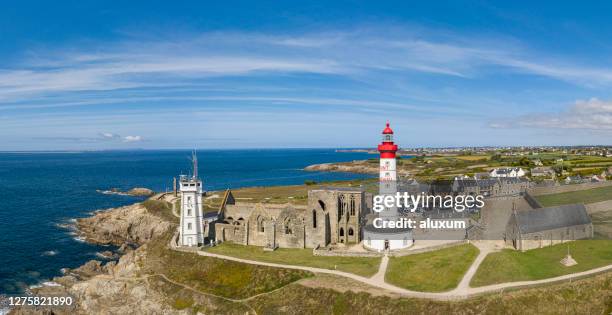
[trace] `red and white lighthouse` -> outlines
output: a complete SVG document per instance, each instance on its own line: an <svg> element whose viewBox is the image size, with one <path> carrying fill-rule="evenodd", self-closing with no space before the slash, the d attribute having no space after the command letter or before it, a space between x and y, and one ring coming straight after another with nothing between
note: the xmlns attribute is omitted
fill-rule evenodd
<svg viewBox="0 0 612 315"><path fill-rule="evenodd" d="M378 145L378 150L380 153L380 181L391 182L397 181L396 166L396 154L398 147L393 141L393 135L394 133L390 126L388 121L385 128L382 133L382 143Z"/></svg>
<svg viewBox="0 0 612 315"><path fill-rule="evenodd" d="M399 213L397 204L395 202L390 206L385 205L383 209L379 212L375 213L369 218L370 222L364 228L364 248L381 252L391 250L398 250L412 246L413 243L412 232L409 227L396 227L384 226L384 222L398 221L403 216ZM393 137L394 133L387 121L386 127L382 133L382 141L377 148L380 153L380 171L379 196L383 196L383 200L387 196L395 196L398 191L396 164L396 154L398 150L398 146L394 144Z"/></svg>

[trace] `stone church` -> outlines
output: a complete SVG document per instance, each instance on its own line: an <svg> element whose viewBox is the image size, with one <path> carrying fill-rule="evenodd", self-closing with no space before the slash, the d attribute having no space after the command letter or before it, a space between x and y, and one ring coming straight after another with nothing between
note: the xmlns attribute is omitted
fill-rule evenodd
<svg viewBox="0 0 612 315"><path fill-rule="evenodd" d="M522 251L549 246L574 240L594 237L593 225L584 205L580 204L574 204L572 205L566 205L520 211L514 211L509 220L506 227L505 240L507 245Z"/></svg>
<svg viewBox="0 0 612 315"><path fill-rule="evenodd" d="M218 219L213 230L217 241L259 246L271 249L279 248L310 248L323 247L329 245L359 243L361 239L361 224L367 208L366 201L366 193L359 188L330 188L310 190L308 194L308 201L306 206L301 206L289 204L280 204L237 202L231 192L227 190L219 210Z"/></svg>

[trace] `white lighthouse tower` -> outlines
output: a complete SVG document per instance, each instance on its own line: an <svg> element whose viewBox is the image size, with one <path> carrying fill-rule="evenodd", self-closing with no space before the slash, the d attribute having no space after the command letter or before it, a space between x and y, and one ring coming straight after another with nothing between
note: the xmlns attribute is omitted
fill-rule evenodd
<svg viewBox="0 0 612 315"><path fill-rule="evenodd" d="M181 204L180 229L180 234L179 238L181 246L198 246L204 244L204 231L202 207L202 201L203 187L202 182L198 176L198 167L197 156L194 150L192 154L193 170L192 176L181 175L180 180Z"/></svg>
<svg viewBox="0 0 612 315"><path fill-rule="evenodd" d="M379 251L392 251L407 248L413 245L412 231L408 228L382 228L374 226L373 219L377 219L385 221L395 221L402 218L394 202L392 207L387 207L379 213L375 214L374 217L370 217L371 221L364 227L364 246L366 249ZM382 133L382 141L377 148L380 154L379 196L395 196L398 190L398 181L396 167L396 155L398 147L394 142L393 137L394 133L387 121L386 126Z"/></svg>

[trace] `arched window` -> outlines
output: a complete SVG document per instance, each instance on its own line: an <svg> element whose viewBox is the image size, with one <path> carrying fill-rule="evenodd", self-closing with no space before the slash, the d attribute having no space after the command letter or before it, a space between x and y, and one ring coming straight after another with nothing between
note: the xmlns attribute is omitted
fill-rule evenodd
<svg viewBox="0 0 612 315"><path fill-rule="evenodd" d="M284 226L284 230L285 234L293 234L293 232L291 228L290 221L288 218L285 222Z"/></svg>
<svg viewBox="0 0 612 315"><path fill-rule="evenodd" d="M318 200L318 202L320 206L322 209L323 210L325 211L326 210L326 206L324 202L322 200Z"/></svg>
<svg viewBox="0 0 612 315"><path fill-rule="evenodd" d="M312 212L312 218L313 224L313 228L317 228L317 219L316 210L313 209Z"/></svg>
<svg viewBox="0 0 612 315"><path fill-rule="evenodd" d="M343 216L344 214L345 208L345 204L344 195L340 195L338 199L339 217Z"/></svg>
<svg viewBox="0 0 612 315"><path fill-rule="evenodd" d="M350 198L350 215L353 216L355 215L355 199L354 195L351 195Z"/></svg>
<svg viewBox="0 0 612 315"><path fill-rule="evenodd" d="M354 234L354 232L352 228L349 228L348 230L348 234L349 236L353 236Z"/></svg>
<svg viewBox="0 0 612 315"><path fill-rule="evenodd" d="M262 233L265 232L265 226L264 228L265 222L264 217L260 216L257 218L257 226L258 232Z"/></svg>
<svg viewBox="0 0 612 315"><path fill-rule="evenodd" d="M343 237L344 235L344 230L345 229L341 228L340 227L339 236Z"/></svg>

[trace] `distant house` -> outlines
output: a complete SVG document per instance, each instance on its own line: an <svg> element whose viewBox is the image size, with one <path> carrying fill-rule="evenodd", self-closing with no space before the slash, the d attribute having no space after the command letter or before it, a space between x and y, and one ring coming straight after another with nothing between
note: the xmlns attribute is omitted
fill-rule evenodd
<svg viewBox="0 0 612 315"><path fill-rule="evenodd" d="M606 181L606 178L604 176L600 175L593 175L590 179L591 182L602 182Z"/></svg>
<svg viewBox="0 0 612 315"><path fill-rule="evenodd" d="M584 183L585 181L580 175L577 175L573 176L569 176L565 178L565 184L577 184Z"/></svg>
<svg viewBox="0 0 612 315"><path fill-rule="evenodd" d="M535 167L531 169L531 176L534 177L554 177L555 175L555 171L550 167Z"/></svg>
<svg viewBox="0 0 612 315"><path fill-rule="evenodd" d="M478 179L476 180L468 178L456 177L453 186L453 191L464 194L481 195L488 197L494 197L518 195L524 192L532 185L526 178L498 178Z"/></svg>
<svg viewBox="0 0 612 315"><path fill-rule="evenodd" d="M516 178L520 177L525 176L525 171L521 168L513 168L508 167L504 168L497 168L493 169L489 172L489 176L494 178L499 177L509 177Z"/></svg>
<svg viewBox="0 0 612 315"><path fill-rule="evenodd" d="M593 237L593 227L592 222L583 204L575 204L552 207L540 208L523 211L514 211L510 218L506 227L505 238L506 244L518 250L522 251L549 246L574 240Z"/></svg>
<svg viewBox="0 0 612 315"><path fill-rule="evenodd" d="M533 161L534 165L537 166L543 166L543 164L541 160L539 159L537 159Z"/></svg>

